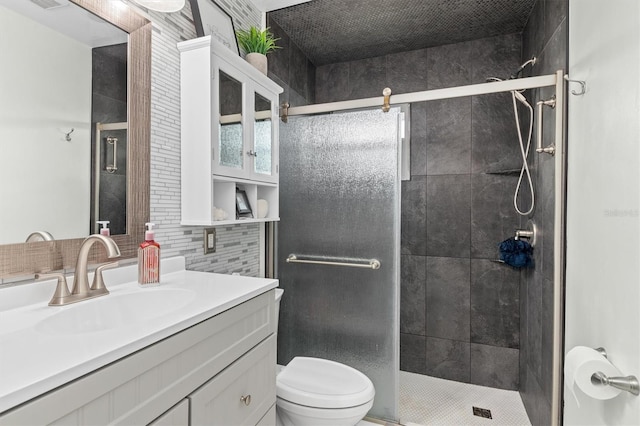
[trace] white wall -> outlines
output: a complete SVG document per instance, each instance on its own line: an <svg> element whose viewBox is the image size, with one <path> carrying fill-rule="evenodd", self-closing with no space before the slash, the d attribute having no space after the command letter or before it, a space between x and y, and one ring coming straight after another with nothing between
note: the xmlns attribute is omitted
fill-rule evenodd
<svg viewBox="0 0 640 426"><path fill-rule="evenodd" d="M639 246L640 150L640 4L637 0L570 0L570 77L587 81L587 93L580 97L569 95L568 148L566 319L565 352L576 346L605 347L612 362L625 374L640 376L640 251ZM640 425L640 398L625 393L609 401L590 400L583 396L580 408L569 395L565 394L565 425Z"/></svg>
<svg viewBox="0 0 640 426"><path fill-rule="evenodd" d="M0 24L3 33L14 36L0 38L2 61L0 68L0 126L3 130L0 140L0 155L2 159L0 170L0 244L23 242L32 231L48 231L57 239L76 238L87 234L89 229L90 187L91 50L92 49L0 6ZM71 142L65 141L65 133L75 127Z"/></svg>

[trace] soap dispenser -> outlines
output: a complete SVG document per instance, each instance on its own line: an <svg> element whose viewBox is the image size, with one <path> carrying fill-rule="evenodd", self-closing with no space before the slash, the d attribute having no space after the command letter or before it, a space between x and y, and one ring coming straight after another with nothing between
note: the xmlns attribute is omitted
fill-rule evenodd
<svg viewBox="0 0 640 426"><path fill-rule="evenodd" d="M145 287L159 285L160 279L160 246L154 239L153 223L146 223L145 241L140 244L138 251L138 282L140 286Z"/></svg>
<svg viewBox="0 0 640 426"><path fill-rule="evenodd" d="M108 223L109 225L110 221L97 221L96 223L100 225L101 225L100 234L106 236L110 236L110 230L108 227Z"/></svg>

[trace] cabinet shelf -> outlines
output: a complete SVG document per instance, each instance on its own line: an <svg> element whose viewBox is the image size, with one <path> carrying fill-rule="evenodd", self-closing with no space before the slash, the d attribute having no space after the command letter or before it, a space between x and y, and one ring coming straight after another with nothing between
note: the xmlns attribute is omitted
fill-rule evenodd
<svg viewBox="0 0 640 426"><path fill-rule="evenodd" d="M244 218L246 219L213 221L209 226L218 226L235 225L240 224L257 223L276 222L280 220L279 218Z"/></svg>

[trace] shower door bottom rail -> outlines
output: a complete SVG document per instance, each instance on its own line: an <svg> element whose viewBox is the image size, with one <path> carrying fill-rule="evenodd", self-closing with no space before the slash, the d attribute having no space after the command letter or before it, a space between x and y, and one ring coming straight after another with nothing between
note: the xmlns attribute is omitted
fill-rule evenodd
<svg viewBox="0 0 640 426"><path fill-rule="evenodd" d="M290 254L286 259L286 263L299 263L323 265L334 266L340 266L360 268L373 269L375 270L380 269L381 265L380 261L376 259L341 258L337 257L302 255Z"/></svg>

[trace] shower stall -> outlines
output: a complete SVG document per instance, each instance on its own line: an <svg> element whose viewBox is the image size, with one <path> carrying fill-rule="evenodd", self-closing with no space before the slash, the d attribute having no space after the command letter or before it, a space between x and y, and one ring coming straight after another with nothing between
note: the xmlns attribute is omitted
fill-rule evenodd
<svg viewBox="0 0 640 426"><path fill-rule="evenodd" d="M484 123L475 128L473 153L465 151L456 137L449 137L448 144L426 151L426 164L411 164L411 169L427 165L439 173L416 175L401 184L399 132L395 108L390 114L381 112L382 97L289 108L288 122L280 125L280 155L281 222L278 228L278 277L285 292L282 303L278 344L278 363L285 364L296 356L314 356L336 360L360 369L371 378L377 390L371 417L399 421L399 370L411 371L464 382L518 390L518 377L527 374L517 370L524 354L519 349L519 293L531 293L525 286L533 273L518 271L498 262L497 244L528 226L514 211L513 194L522 169L506 157L505 150L515 153L516 161L521 160L512 101L512 91L555 92L556 110L544 109L544 119L554 123L555 131L536 134L535 140L544 148L555 143L555 156L546 155L542 170L553 169L555 201L545 196L542 203L551 207L552 217L542 236L558 256L551 264L553 279L547 291L553 292L553 329L549 331L549 384L552 401L549 419L559 419L561 365L563 176L564 149L563 126L563 72L555 74L392 95L391 105L412 104L411 120L429 116L429 126L447 132L466 110ZM471 163L461 172L452 157L465 158ZM535 169L544 162L530 158L528 166ZM343 112L351 109L375 106L375 110ZM503 316L505 307L515 315L515 320ZM529 122L521 129L525 142ZM523 207L529 200L515 199ZM487 331L494 324L499 333ZM427 253L416 257L411 250ZM503 203L501 193L510 193ZM370 268L377 260L380 269ZM527 197L524 190L517 198Z"/></svg>

